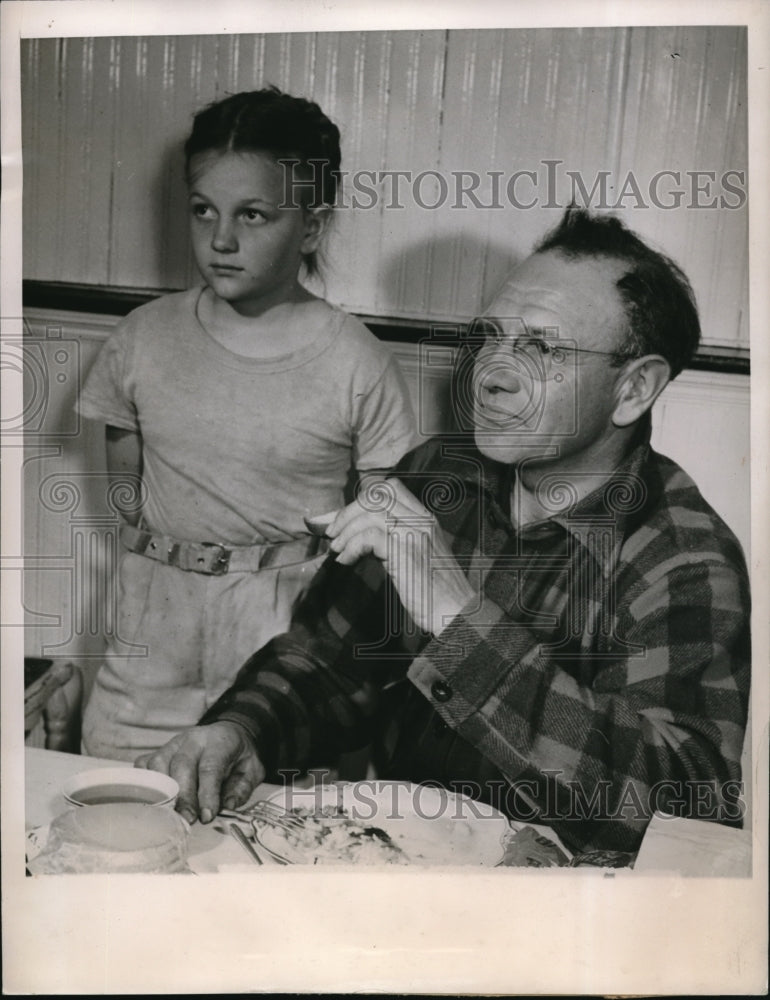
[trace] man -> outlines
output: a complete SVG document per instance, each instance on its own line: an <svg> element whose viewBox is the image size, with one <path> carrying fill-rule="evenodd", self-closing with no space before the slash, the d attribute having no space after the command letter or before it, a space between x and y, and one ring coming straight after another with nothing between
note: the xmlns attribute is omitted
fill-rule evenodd
<svg viewBox="0 0 770 1000"><path fill-rule="evenodd" d="M741 821L740 764L749 689L748 580L739 544L681 469L649 448L650 408L666 385L689 361L699 342L699 322L690 286L675 264L647 247L618 221L570 208L555 231L512 274L488 312L471 326L472 368L455 384L456 409L472 411L473 433L432 440L406 457L392 477L365 484L356 502L337 513L328 531L333 552L295 616L290 632L273 640L245 664L234 686L189 730L138 763L171 773L180 783L179 809L191 819L210 820L219 808L240 805L256 784L279 769L322 764L376 736L380 777L438 782L490 802L515 817L550 824L570 849L636 850L654 809L728 822Z"/></svg>

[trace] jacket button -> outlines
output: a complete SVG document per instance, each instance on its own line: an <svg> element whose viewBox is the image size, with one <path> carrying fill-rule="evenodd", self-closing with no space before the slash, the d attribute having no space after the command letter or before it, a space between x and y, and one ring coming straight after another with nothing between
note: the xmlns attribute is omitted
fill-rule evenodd
<svg viewBox="0 0 770 1000"><path fill-rule="evenodd" d="M453 692L450 686L446 682L439 680L433 683L431 687L431 693L434 699L439 702L446 702L451 699Z"/></svg>

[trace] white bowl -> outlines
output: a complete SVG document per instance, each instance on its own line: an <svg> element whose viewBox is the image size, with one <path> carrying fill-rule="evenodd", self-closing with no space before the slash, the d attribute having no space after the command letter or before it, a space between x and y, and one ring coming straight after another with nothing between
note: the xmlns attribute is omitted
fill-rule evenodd
<svg viewBox="0 0 770 1000"><path fill-rule="evenodd" d="M127 767L117 768L94 769L78 773L64 783L61 790L65 799L74 805L81 806L121 803L135 803L166 806L174 804L179 791L178 783L169 776L156 771Z"/></svg>

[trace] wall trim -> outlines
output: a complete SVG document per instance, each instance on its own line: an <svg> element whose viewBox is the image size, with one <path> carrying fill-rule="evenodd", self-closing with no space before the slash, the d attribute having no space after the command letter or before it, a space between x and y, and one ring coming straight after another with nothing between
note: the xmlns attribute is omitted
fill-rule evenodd
<svg viewBox="0 0 770 1000"><path fill-rule="evenodd" d="M159 296L179 289L150 290L146 289L132 289L71 283L23 280L23 308L37 312L55 311L60 320L62 311L78 315L77 326L90 327L86 317L91 316L96 320L95 326L113 326L117 320L139 306ZM358 313L358 317L379 339L393 343L416 344L427 336L431 329L445 328L451 339L451 333L464 324L464 320L433 320L374 316ZM748 348L717 345L702 345L689 367L694 370L743 375L750 375L750 353Z"/></svg>

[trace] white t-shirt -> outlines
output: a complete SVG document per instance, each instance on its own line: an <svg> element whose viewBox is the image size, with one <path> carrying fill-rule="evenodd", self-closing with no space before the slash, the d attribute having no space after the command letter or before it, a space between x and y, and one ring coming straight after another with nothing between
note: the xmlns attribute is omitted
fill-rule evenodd
<svg viewBox="0 0 770 1000"><path fill-rule="evenodd" d="M143 441L144 517L151 529L180 539L246 545L306 535L303 517L339 508L351 466L361 470L390 467L419 442L406 384L390 351L355 318L329 305L325 322L308 331L307 344L291 354L265 359L234 355L208 334L196 316L201 288L161 297L135 310L118 325L94 362L79 400L82 415L140 433Z"/></svg>

